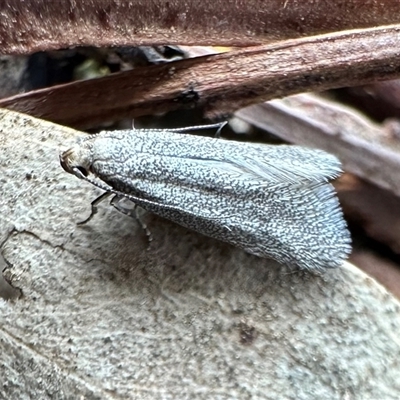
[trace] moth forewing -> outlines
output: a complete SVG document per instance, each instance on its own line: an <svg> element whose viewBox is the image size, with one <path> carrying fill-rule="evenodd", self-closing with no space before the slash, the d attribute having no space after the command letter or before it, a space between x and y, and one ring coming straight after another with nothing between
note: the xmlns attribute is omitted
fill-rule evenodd
<svg viewBox="0 0 400 400"><path fill-rule="evenodd" d="M125 197L147 210L206 235L232 244L260 257L270 257L282 263L295 265L303 269L318 270L339 266L351 251L350 236L333 187L328 181L340 175L341 167L337 158L323 151L287 145L278 146L237 142L178 133L166 130L128 130L102 133L84 140L60 156L62 166L67 171L121 197Z"/></svg>

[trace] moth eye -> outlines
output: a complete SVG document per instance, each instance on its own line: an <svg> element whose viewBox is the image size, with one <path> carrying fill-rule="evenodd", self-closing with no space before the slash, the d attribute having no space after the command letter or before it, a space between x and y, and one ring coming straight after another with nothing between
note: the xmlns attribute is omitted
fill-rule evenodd
<svg viewBox="0 0 400 400"><path fill-rule="evenodd" d="M65 155L65 153L64 152L61 156L60 154L60 162L61 166L66 172L71 173L71 167L68 165L67 158Z"/></svg>
<svg viewBox="0 0 400 400"><path fill-rule="evenodd" d="M75 166L71 165L71 159L73 155L73 149L70 149L60 154L59 158L61 166L66 172L74 174L73 169L76 168Z"/></svg>
<svg viewBox="0 0 400 400"><path fill-rule="evenodd" d="M74 175L80 178L84 178L88 176L90 171L86 168L78 164L82 164L82 163L77 155L75 147L68 150L60 154L59 159L60 157L60 163L62 167L65 171ZM79 157L79 152L78 155Z"/></svg>

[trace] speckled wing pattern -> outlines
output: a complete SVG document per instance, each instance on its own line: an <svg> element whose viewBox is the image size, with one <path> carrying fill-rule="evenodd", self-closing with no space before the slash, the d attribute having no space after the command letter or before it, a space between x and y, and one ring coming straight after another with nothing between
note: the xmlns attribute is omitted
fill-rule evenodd
<svg viewBox="0 0 400 400"><path fill-rule="evenodd" d="M186 227L220 240L230 243L258 256L272 258L282 263L296 265L302 269L317 270L339 266L351 251L350 238L334 189L329 180L340 175L341 167L337 158L323 151L287 145L279 146L238 142L177 133L165 130L131 130L127 131L104 132L81 143L81 157L96 177L113 188L113 192L128 195L137 205Z"/></svg>

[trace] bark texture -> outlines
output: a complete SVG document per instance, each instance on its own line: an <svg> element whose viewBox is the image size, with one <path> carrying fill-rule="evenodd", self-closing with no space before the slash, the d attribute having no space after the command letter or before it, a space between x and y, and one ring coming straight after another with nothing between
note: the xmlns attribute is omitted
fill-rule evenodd
<svg viewBox="0 0 400 400"><path fill-rule="evenodd" d="M58 151L69 147L81 133L23 115L3 110L0 114L0 170L2 186L0 231L2 255L9 266L4 273L22 292L22 298L0 302L0 398L173 399L179 398L208 399L256 398L337 399L397 398L400 388L400 345L398 339L400 324L400 307L398 302L374 281L349 264L320 276L290 271L268 260L260 259L152 216L144 215L154 238L148 251L144 234L134 221L105 206L91 222L81 227L75 224L89 213L89 203L100 193L91 186L65 173L59 166Z"/></svg>
<svg viewBox="0 0 400 400"><path fill-rule="evenodd" d="M211 117L231 113L242 107L275 98L306 91L318 91L396 77L400 77L400 62L398 46L400 39L400 24L386 28L374 28L356 31L348 31L292 40L220 54L189 59L110 75L102 78L75 82L21 94L1 100L0 107L6 108L71 126L87 128L100 123L121 118L161 113L173 110L200 107Z"/></svg>
<svg viewBox="0 0 400 400"><path fill-rule="evenodd" d="M0 51L6 54L24 54L37 51L89 45L102 47L113 46L151 44L226 45L243 46L260 44L273 40L351 29L399 23L400 3L390 0L314 0L310 2L295 0L226 0L217 2L212 0L125 0L121 1L107 0L71 0L59 1L37 0L3 0L0 4Z"/></svg>

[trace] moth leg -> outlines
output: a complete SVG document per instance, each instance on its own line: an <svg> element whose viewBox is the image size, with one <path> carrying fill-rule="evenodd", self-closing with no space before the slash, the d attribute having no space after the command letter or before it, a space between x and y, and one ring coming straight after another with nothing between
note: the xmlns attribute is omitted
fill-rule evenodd
<svg viewBox="0 0 400 400"><path fill-rule="evenodd" d="M91 204L91 213L88 218L87 218L84 220L77 223L77 225L83 225L89 222L98 211L98 204L100 203L114 193L110 192L105 192L94 200Z"/></svg>
<svg viewBox="0 0 400 400"><path fill-rule="evenodd" d="M147 237L149 244L153 239L150 231L147 226L142 220L138 212L138 206L132 201L129 202L133 204L133 208L129 208L124 206L121 201L125 200L126 202L126 198L116 195L112 198L110 204L120 212L133 218L135 218L145 233Z"/></svg>

